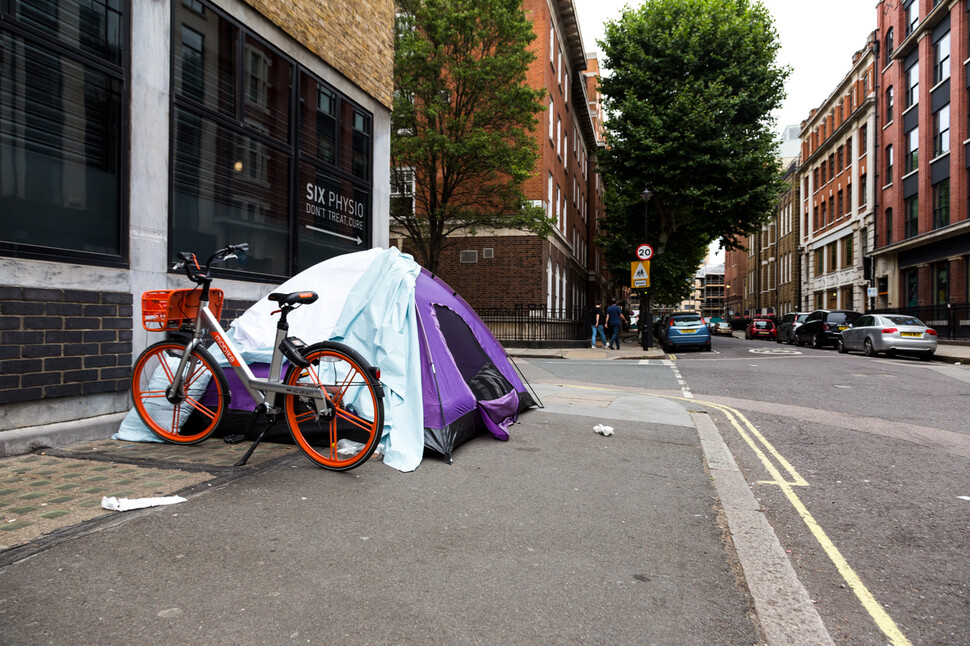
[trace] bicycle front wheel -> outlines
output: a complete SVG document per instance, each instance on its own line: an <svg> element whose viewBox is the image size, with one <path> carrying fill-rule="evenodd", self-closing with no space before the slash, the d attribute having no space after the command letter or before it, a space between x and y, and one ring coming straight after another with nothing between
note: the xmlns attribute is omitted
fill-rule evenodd
<svg viewBox="0 0 970 646"><path fill-rule="evenodd" d="M284 396L284 409L289 428L298 447L312 462L326 469L341 471L352 469L368 459L380 441L383 429L383 411L382 390L370 367L356 351L342 344L331 342L323 342L309 346L302 354L311 364L306 368L290 365L284 380L287 385L311 386L319 388L326 393L329 404L321 412L312 398L289 395Z"/></svg>
<svg viewBox="0 0 970 646"><path fill-rule="evenodd" d="M229 389L224 373L210 354L201 347L194 349L186 364L179 392L172 392L170 387L187 347L184 342L166 340L149 346L139 357L133 368L130 391L138 415L154 434L166 441L181 444L193 444L203 441L217 428L227 407Z"/></svg>

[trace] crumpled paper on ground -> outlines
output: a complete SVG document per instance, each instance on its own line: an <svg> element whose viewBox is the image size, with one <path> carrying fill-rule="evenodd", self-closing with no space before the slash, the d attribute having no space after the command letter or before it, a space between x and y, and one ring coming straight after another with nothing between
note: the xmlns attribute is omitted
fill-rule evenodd
<svg viewBox="0 0 970 646"><path fill-rule="evenodd" d="M597 433L605 436L609 436L613 435L614 431L612 427L600 424L597 424L593 430Z"/></svg>
<svg viewBox="0 0 970 646"><path fill-rule="evenodd" d="M180 496L175 496L144 498L134 499L110 497L102 497L102 507L105 509L122 512L131 510L158 506L175 504L187 501L188 500Z"/></svg>

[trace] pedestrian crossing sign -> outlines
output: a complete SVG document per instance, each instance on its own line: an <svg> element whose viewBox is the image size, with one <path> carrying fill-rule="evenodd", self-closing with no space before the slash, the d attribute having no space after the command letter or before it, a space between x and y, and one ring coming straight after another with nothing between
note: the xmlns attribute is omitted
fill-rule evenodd
<svg viewBox="0 0 970 646"><path fill-rule="evenodd" d="M650 260L638 261L631 262L631 288L646 288L650 287L650 276L649 278Z"/></svg>

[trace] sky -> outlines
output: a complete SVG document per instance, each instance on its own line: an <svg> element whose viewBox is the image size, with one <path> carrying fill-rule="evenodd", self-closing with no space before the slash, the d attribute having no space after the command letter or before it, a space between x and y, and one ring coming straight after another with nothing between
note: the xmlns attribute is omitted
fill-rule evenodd
<svg viewBox="0 0 970 646"><path fill-rule="evenodd" d="M788 125L798 125L809 116L810 111L822 103L851 69L853 54L864 47L869 34L876 28L876 0L814 0L809 3L792 0L760 0L772 15L781 46L778 63L792 67L786 86L786 96L780 109L774 113L777 135ZM575 0L585 51L597 51L602 61L602 50L595 41L603 39L603 23L608 20L617 20L625 6L637 7L641 4L635 0ZM713 263L723 262L723 252L718 252L715 242L711 250Z"/></svg>

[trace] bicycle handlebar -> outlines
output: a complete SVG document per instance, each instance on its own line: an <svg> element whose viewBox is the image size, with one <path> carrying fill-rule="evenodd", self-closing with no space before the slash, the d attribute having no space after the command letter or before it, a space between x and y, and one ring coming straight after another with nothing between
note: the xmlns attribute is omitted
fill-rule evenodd
<svg viewBox="0 0 970 646"><path fill-rule="evenodd" d="M191 252L181 252L177 254L178 261L173 266L174 271L184 269L187 277L194 282L200 285L211 280L210 271L212 263L232 258L238 258L237 254L246 252L249 248L248 242L228 245L212 254L207 261L204 268L200 267L196 255Z"/></svg>

